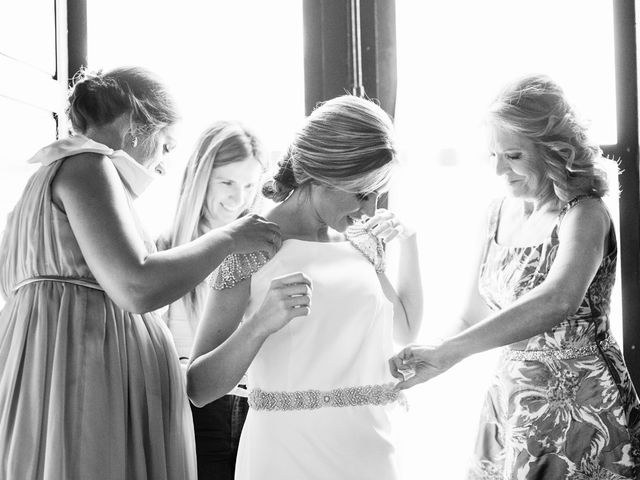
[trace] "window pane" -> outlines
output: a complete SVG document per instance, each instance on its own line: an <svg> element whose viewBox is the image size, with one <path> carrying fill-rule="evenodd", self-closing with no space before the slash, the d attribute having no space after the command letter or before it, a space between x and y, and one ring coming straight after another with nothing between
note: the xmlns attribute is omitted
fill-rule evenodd
<svg viewBox="0 0 640 480"><path fill-rule="evenodd" d="M183 119L178 146L173 157L173 165L168 175L154 185L139 203L151 231L155 234L167 224L173 213L173 207L182 168L199 133L213 121L221 119L240 120L253 129L263 140L270 158L275 159L284 151L293 132L304 115L304 89L302 38L302 2L265 2L260 0L240 1L213 0L208 2L159 2L148 0L112 0L108 2L88 0L89 62L92 67L111 67L128 64L144 65L166 79L181 107ZM114 35L113 25L118 25L118 30L126 31L128 35ZM175 195L167 195L167 188Z"/></svg>
<svg viewBox="0 0 640 480"><path fill-rule="evenodd" d="M56 75L55 0L9 0L0 2L0 53L40 68L52 76Z"/></svg>
<svg viewBox="0 0 640 480"><path fill-rule="evenodd" d="M56 140L56 123L51 113L4 97L0 96L0 124L0 132L11 132L11 135L3 135L2 144L3 151L0 180L0 226L4 227L7 213L12 209L20 194L30 174L34 172L37 166L25 163L37 150ZM29 126L29 128L16 128L16 125Z"/></svg>
<svg viewBox="0 0 640 480"><path fill-rule="evenodd" d="M504 84L519 76L532 73L546 73L560 83L583 117L590 121L592 133L601 144L616 144L612 2L600 0L546 0L528 1L500 0L458 1L397 2L398 88L396 122L404 164L394 182L402 187L392 189L391 206L414 223L419 233L423 265L426 309L421 341L426 341L438 336L460 315L468 284L477 273L474 260L484 239L481 232L489 200L501 195L502 186L490 168L482 122L487 107ZM434 478L463 479L473 450L480 408L496 357L496 351L473 356L423 387L408 391L412 409L400 438L407 478ZM614 333L620 341L619 297L613 303ZM609 203L617 219L617 204L613 198Z"/></svg>
<svg viewBox="0 0 640 480"><path fill-rule="evenodd" d="M4 97L0 95L0 132L10 132L6 135L2 135L2 142L3 154L0 166L0 232L4 229L7 215L14 207L30 175L35 171L37 166L25 163L38 149L56 139L56 123L51 113ZM16 125L23 126L28 124L29 128L16 128ZM0 310L4 304L4 300L0 297Z"/></svg>

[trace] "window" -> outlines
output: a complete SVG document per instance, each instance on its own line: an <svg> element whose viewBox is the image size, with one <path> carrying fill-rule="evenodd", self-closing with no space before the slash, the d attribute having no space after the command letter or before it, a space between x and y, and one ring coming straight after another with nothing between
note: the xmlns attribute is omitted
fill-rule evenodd
<svg viewBox="0 0 640 480"><path fill-rule="evenodd" d="M403 186L392 191L391 204L416 223L420 236L426 307L422 342L437 337L456 317L469 279L475 275L475 246L482 244L481 231L489 199L500 196L501 187L490 167L482 125L485 110L502 85L519 76L531 73L547 73L559 82L584 117L591 120L592 135L603 145L617 143L612 2L578 0L521 2L505 0L460 1L452 2L397 2L398 99L395 120L405 164L395 182ZM406 454L407 479L419 473L426 478L464 478L468 458L473 451L479 411L497 352L487 352L462 362L445 375L409 392L412 425L408 425L400 450ZM611 319L615 336L622 342L619 283ZM617 220L617 197L607 201ZM416 424L428 432L416 442ZM424 452L430 452L428 465L423 462Z"/></svg>
<svg viewBox="0 0 640 480"><path fill-rule="evenodd" d="M4 2L0 6L0 113L0 140L3 151L2 165L0 165L0 231L4 228L6 217L15 204L28 178L36 168L25 161L41 147L55 140L59 131L65 130L64 112L67 81L67 62L66 19L63 14L65 2L58 0L21 0ZM5 303L0 298L0 308Z"/></svg>
<svg viewBox="0 0 640 480"><path fill-rule="evenodd" d="M109 2L90 1L88 5L88 47L89 65L93 68L108 68L129 64L142 65L159 74L167 83L180 105L183 121L179 129L178 147L174 152L168 174L149 189L137 204L150 233L156 235L169 225L172 219L181 173L197 137L212 121L223 119L240 120L255 131L265 144L265 149L272 164L284 152L294 131L304 115L302 32L302 6L297 2L264 2L259 0L198 2L190 4L144 0L113 0ZM120 32L125 30L127 35L114 35L114 24Z"/></svg>

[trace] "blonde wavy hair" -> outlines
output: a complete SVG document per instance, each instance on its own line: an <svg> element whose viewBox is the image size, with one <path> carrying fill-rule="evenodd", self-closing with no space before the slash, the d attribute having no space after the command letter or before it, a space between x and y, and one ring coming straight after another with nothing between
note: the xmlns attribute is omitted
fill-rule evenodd
<svg viewBox="0 0 640 480"><path fill-rule="evenodd" d="M182 180L175 214L171 229L158 240L158 248L164 250L188 243L204 234L208 225L206 207L206 200L213 171L217 168L254 157L262 167L262 171L266 172L266 165L260 141L254 133L238 122L218 121L209 126L199 137L186 166ZM199 315L208 288L202 284L182 298L186 311L195 316ZM251 207L259 200L257 191Z"/></svg>
<svg viewBox="0 0 640 480"><path fill-rule="evenodd" d="M307 118L304 124L295 136L286 154L278 163L278 169L273 178L263 185L263 195L277 202L284 201L293 190L313 182L326 185L344 191L363 195L386 188L396 159L396 152L393 139L393 127L390 117L377 105L371 101L350 95L344 95L325 102L316 108Z"/></svg>
<svg viewBox="0 0 640 480"><path fill-rule="evenodd" d="M560 86L546 75L532 75L521 78L508 86L498 95L489 110L489 125L523 136L532 141L538 154L538 158L543 162L546 182L542 182L540 198L554 200L559 204L563 204L580 195L589 194L601 197L608 192L608 182L605 164L600 147L588 137L586 125L579 119Z"/></svg>

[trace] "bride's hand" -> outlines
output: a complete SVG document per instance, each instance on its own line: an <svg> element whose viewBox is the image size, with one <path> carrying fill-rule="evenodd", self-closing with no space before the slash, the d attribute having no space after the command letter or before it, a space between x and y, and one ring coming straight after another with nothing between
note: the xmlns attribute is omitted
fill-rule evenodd
<svg viewBox="0 0 640 480"><path fill-rule="evenodd" d="M456 360L447 358L443 353L442 344L437 346L428 345L424 346L416 345L410 345L388 360L392 376L401 380L395 388L399 390L406 389L418 384L425 382L449 369L452 365L456 363Z"/></svg>
<svg viewBox="0 0 640 480"><path fill-rule="evenodd" d="M392 212L386 209L377 209L375 214L364 222L364 227L377 237L383 240L387 243L396 238L403 240L415 235L415 231L399 220L397 216Z"/></svg>
<svg viewBox="0 0 640 480"><path fill-rule="evenodd" d="M262 333L269 335L281 329L295 317L308 316L311 310L312 284L311 279L301 272L296 272L272 279L269 289L262 304L253 316L247 322L254 326Z"/></svg>

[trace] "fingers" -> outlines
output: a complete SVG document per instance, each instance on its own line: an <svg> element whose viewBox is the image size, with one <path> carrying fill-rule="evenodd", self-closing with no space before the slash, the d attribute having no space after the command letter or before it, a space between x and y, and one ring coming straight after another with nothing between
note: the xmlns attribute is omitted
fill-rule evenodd
<svg viewBox="0 0 640 480"><path fill-rule="evenodd" d="M249 214L240 218L233 222L231 230L233 237L237 242L237 251L241 253L254 251L258 250L263 252L270 258L281 248L282 242L282 237L279 226L275 223L271 222L256 214Z"/></svg>
<svg viewBox="0 0 640 480"><path fill-rule="evenodd" d="M286 299L285 304L288 308L309 307L311 302L311 297L312 291L310 286L306 283L294 283L281 288L281 290Z"/></svg>
<svg viewBox="0 0 640 480"><path fill-rule="evenodd" d="M364 228L371 229L383 222L390 219L394 217L394 214L388 210L384 209L377 209L375 214L364 222Z"/></svg>
<svg viewBox="0 0 640 480"><path fill-rule="evenodd" d="M397 227L394 227L393 229L389 231L386 235L382 235L382 239L386 242L388 243L389 242L398 236L400 233Z"/></svg>
<svg viewBox="0 0 640 480"><path fill-rule="evenodd" d="M373 235L379 236L393 230L397 226L393 219L386 219L381 221L381 222L377 224L370 230Z"/></svg>
<svg viewBox="0 0 640 480"><path fill-rule="evenodd" d="M304 284L311 288L312 288L312 282L310 278L301 272L296 272L274 278L271 283L271 286L285 286L297 284Z"/></svg>
<svg viewBox="0 0 640 480"><path fill-rule="evenodd" d="M407 346L397 354L389 359L389 365L391 374L396 378L400 379L404 379L405 377L402 372L408 369L413 368L416 361L413 354L413 346Z"/></svg>
<svg viewBox="0 0 640 480"><path fill-rule="evenodd" d="M403 226L392 212L384 209L379 209L374 216L367 220L364 225L373 235L387 242L388 242L400 235L404 229Z"/></svg>
<svg viewBox="0 0 640 480"><path fill-rule="evenodd" d="M300 282L300 283L287 284L287 285L280 287L285 295L290 296L310 296L312 292L311 286L307 283Z"/></svg>
<svg viewBox="0 0 640 480"><path fill-rule="evenodd" d="M270 230L266 235L266 241L271 250L270 257L271 257L281 248L282 244L282 237L279 231L275 232Z"/></svg>
<svg viewBox="0 0 640 480"><path fill-rule="evenodd" d="M307 316L311 310L312 284L311 279L301 272L297 272L275 278L271 281L271 288L278 291L283 303L283 307L287 310L290 317Z"/></svg>
<svg viewBox="0 0 640 480"><path fill-rule="evenodd" d="M282 236L280 231L280 227L276 224L271 222L264 221L264 231L263 238L267 244L270 249L270 257L274 255L282 246Z"/></svg>
<svg viewBox="0 0 640 480"><path fill-rule="evenodd" d="M290 313L290 317L292 318L304 316L308 316L310 314L311 310L309 306L301 306L299 307L293 308L289 311Z"/></svg>
<svg viewBox="0 0 640 480"><path fill-rule="evenodd" d="M298 295L296 296L291 296L285 299L285 307L289 308L310 307L311 303L311 297L308 295Z"/></svg>
<svg viewBox="0 0 640 480"><path fill-rule="evenodd" d="M401 381L393 388L397 391L407 389L412 387L420 383L426 382L429 378L433 377L425 378L422 376L415 376L405 381Z"/></svg>
<svg viewBox="0 0 640 480"><path fill-rule="evenodd" d="M396 378L400 379L404 379L403 375L402 375L399 370L403 367L403 362L401 358L397 355L392 357L388 361L391 374Z"/></svg>

